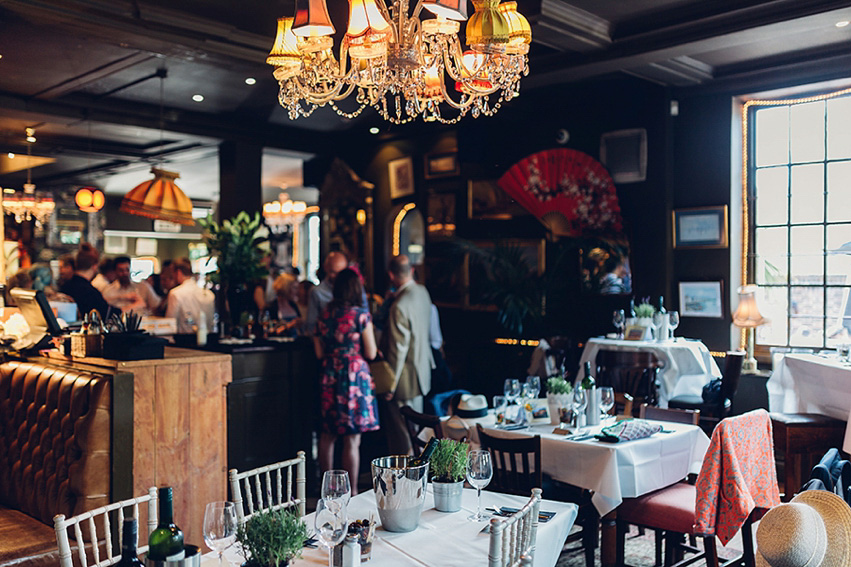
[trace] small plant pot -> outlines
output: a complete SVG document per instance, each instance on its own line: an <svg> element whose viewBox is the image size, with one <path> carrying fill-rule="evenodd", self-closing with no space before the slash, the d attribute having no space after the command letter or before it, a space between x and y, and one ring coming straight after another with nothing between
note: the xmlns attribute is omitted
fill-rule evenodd
<svg viewBox="0 0 851 567"><path fill-rule="evenodd" d="M548 393L547 398L548 408L552 426L560 424L560 417L559 408L568 408L572 407L572 394L556 394Z"/></svg>
<svg viewBox="0 0 851 567"><path fill-rule="evenodd" d="M463 485L463 481L455 482L444 482L432 481L435 509L442 512L458 512L461 508L461 500Z"/></svg>

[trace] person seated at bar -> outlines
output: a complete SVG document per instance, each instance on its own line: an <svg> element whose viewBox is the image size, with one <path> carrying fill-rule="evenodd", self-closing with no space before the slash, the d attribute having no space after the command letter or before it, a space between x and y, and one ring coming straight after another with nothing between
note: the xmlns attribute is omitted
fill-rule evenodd
<svg viewBox="0 0 851 567"><path fill-rule="evenodd" d="M169 291L167 299L166 317L175 318L177 322L177 333L182 334L194 333L201 322L201 314L204 314L205 324L208 333L213 325L214 302L214 296L211 291L200 288L195 280L190 261L186 258L180 258L172 263L175 280L178 284Z"/></svg>
<svg viewBox="0 0 851 567"><path fill-rule="evenodd" d="M98 272L92 280L92 284L97 290L101 292L110 284L115 281L116 277L115 270L115 260L112 258L102 258L98 266Z"/></svg>
<svg viewBox="0 0 851 567"><path fill-rule="evenodd" d="M302 314L297 303L299 287L295 276L287 273L281 273L274 282L274 288L276 295L275 299L266 308L272 323L271 328L274 335L296 337L303 323Z"/></svg>
<svg viewBox="0 0 851 567"><path fill-rule="evenodd" d="M79 312L81 318L92 310L97 310L102 318L107 318L109 306L100 292L90 283L97 270L98 262L98 255L97 250L87 243L83 243L76 256L75 263L76 268L72 277L62 284L60 288L61 292L71 297L77 304Z"/></svg>
<svg viewBox="0 0 851 567"><path fill-rule="evenodd" d="M135 283L130 280L130 258L126 256L120 256L115 259L116 275L117 279L103 290L103 296L108 304L119 309L123 312L133 311L142 315L148 315L154 312L161 302L160 298L146 282Z"/></svg>

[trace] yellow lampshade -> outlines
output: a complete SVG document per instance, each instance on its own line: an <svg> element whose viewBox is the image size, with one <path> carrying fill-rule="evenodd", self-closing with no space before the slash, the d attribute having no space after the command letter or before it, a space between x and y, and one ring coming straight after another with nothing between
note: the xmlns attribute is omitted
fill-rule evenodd
<svg viewBox="0 0 851 567"><path fill-rule="evenodd" d="M452 20L467 20L467 0L426 0L422 2L424 8L437 16Z"/></svg>
<svg viewBox="0 0 851 567"><path fill-rule="evenodd" d="M359 59L366 59L384 56L387 51L387 45L391 36L391 27L382 14L374 0L349 0L349 21L345 39L352 57Z"/></svg>
<svg viewBox="0 0 851 567"><path fill-rule="evenodd" d="M297 38L292 31L292 27L294 18L278 18L277 34L274 44L266 60L267 64L275 66L275 76L278 80L282 80L294 75L301 69L301 54L298 48L297 42Z"/></svg>
<svg viewBox="0 0 851 567"><path fill-rule="evenodd" d="M154 179L141 183L125 195L119 210L126 213L193 226L194 222L192 216L192 202L173 181L179 177L178 173L152 168L150 172L154 174Z"/></svg>
<svg viewBox="0 0 851 567"><path fill-rule="evenodd" d="M733 324L740 327L753 328L761 325L767 322L760 312L757 305L756 296L758 289L757 285L746 285L738 288L737 292L739 296L739 304L733 316Z"/></svg>
<svg viewBox="0 0 851 567"><path fill-rule="evenodd" d="M513 1L504 2L499 5L499 11L508 21L510 28L509 41L505 51L510 54L523 54L528 53L529 45L531 42L531 28L526 18L517 11L517 3Z"/></svg>
<svg viewBox="0 0 851 567"><path fill-rule="evenodd" d="M511 29L508 20L498 9L499 0L473 0L475 11L468 21L466 28L466 39L469 46L475 50L484 53L499 53L504 52L510 38Z"/></svg>

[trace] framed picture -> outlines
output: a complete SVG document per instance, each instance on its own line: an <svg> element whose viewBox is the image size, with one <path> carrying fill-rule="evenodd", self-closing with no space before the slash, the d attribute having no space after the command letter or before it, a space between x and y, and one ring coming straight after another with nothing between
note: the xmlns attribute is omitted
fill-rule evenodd
<svg viewBox="0 0 851 567"><path fill-rule="evenodd" d="M413 163L411 157L405 157L390 161L388 164L389 175L390 195L391 199L395 199L409 196L414 194L414 184Z"/></svg>
<svg viewBox="0 0 851 567"><path fill-rule="evenodd" d="M442 153L436 153L425 155L424 171L426 179L455 176L460 174L460 166L457 152L446 152Z"/></svg>
<svg viewBox="0 0 851 567"><path fill-rule="evenodd" d="M630 325L625 328L624 335L624 339L627 340L637 341L642 340L649 340L650 336L650 327L648 327L637 325Z"/></svg>
<svg viewBox="0 0 851 567"><path fill-rule="evenodd" d="M722 281L705 281L701 282L679 282L679 312L681 317L723 318Z"/></svg>
<svg viewBox="0 0 851 567"><path fill-rule="evenodd" d="M727 236L728 230L728 222L727 205L673 210L673 240L674 248L726 248L728 244Z"/></svg>
<svg viewBox="0 0 851 567"><path fill-rule="evenodd" d="M508 196L497 184L496 180L471 180L468 182L467 205L468 219L508 220L520 216L531 214L519 204Z"/></svg>
<svg viewBox="0 0 851 567"><path fill-rule="evenodd" d="M428 195L427 212L427 236L431 239L445 239L454 237L456 230L456 195L448 193L433 193Z"/></svg>

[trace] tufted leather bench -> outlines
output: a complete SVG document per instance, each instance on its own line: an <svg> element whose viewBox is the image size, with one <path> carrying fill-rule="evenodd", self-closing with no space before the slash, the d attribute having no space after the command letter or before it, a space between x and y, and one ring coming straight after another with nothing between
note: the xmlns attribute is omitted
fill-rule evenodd
<svg viewBox="0 0 851 567"><path fill-rule="evenodd" d="M58 565L59 561L52 517L60 513L69 517L109 503L111 474L111 382L109 377L34 363L13 361L0 364L0 567L34 567Z"/></svg>

